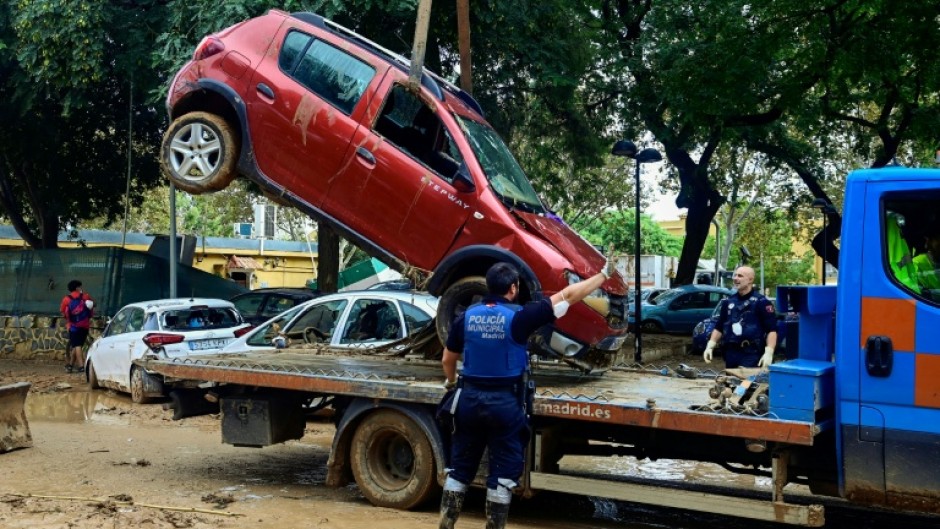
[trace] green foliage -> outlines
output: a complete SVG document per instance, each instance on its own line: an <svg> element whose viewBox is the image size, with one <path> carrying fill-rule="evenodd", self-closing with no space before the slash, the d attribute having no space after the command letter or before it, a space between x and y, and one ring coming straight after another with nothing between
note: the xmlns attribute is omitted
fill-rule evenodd
<svg viewBox="0 0 940 529"><path fill-rule="evenodd" d="M635 246L635 216L633 210L615 210L605 212L599 216L580 220L571 226L580 233L591 243L606 248L613 243L616 253L627 253L632 254ZM640 229L641 237L641 253L646 254L672 256L678 256L681 249L682 242L680 238L668 233L647 215L641 215Z"/></svg>
<svg viewBox="0 0 940 529"><path fill-rule="evenodd" d="M749 264L758 270L760 265L760 256L763 255L764 263L764 283L771 295L775 295L776 287L780 285L811 284L814 277L814 253L810 250L800 255L793 250L793 242L797 233L795 225L784 212L777 211L754 216L744 221L735 246L746 246L753 257ZM735 254L729 257L729 266L737 265L738 259Z"/></svg>

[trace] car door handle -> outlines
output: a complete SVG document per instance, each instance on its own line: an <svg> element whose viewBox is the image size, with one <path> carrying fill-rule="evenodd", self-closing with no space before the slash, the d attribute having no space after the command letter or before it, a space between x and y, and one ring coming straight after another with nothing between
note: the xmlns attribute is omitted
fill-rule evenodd
<svg viewBox="0 0 940 529"><path fill-rule="evenodd" d="M275 95L274 90L264 83L259 83L256 87L257 91L267 98L271 100L275 100Z"/></svg>
<svg viewBox="0 0 940 529"><path fill-rule="evenodd" d="M867 338L866 349L866 369L870 376L875 377L889 377L891 373L893 365L893 345L890 337L882 336L871 336Z"/></svg>
<svg viewBox="0 0 940 529"><path fill-rule="evenodd" d="M373 165L377 162L373 154L368 150L363 147L358 147L356 151L357 156L363 159L369 163Z"/></svg>

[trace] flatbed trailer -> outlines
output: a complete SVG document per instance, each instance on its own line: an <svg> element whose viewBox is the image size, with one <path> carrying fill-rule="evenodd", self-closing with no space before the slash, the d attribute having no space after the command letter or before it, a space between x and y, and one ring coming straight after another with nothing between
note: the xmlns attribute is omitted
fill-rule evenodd
<svg viewBox="0 0 940 529"><path fill-rule="evenodd" d="M750 414L709 409L709 391L715 384L715 376L677 376L675 369L622 369L591 377L551 365L535 367L533 375L537 388L532 411L532 429L525 470L518 492L526 497L542 490L614 499L807 526L824 525L822 505L800 505L784 502L784 487L793 481L825 488L832 463L824 457L834 441L831 419L816 416L824 403L816 402L801 413L807 420L781 419L776 413ZM188 391L221 403L223 443L248 446L263 446L301 437L307 410L328 405L333 409L336 431L328 464L327 485L340 486L354 479L368 500L377 505L410 509L434 497L446 476L446 443L435 421L436 407L444 393L440 363L399 357L316 354L291 349L168 360L151 358L137 362L149 373L162 376L168 388L179 387L179 394L170 393L177 408L201 408L190 398L178 397ZM623 456L715 462L733 471L768 475L774 484L766 499L743 498L727 493L701 492L626 481L617 476L579 475L561 472L560 460L566 455ZM485 465L476 483L483 484Z"/></svg>

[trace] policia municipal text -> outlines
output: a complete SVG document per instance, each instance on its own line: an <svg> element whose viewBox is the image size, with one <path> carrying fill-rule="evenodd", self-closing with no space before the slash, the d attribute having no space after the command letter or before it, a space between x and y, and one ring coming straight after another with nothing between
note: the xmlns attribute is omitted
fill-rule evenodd
<svg viewBox="0 0 940 529"><path fill-rule="evenodd" d="M442 360L447 388L457 386L452 407L454 423L450 461L441 504L440 529L453 529L461 509L466 490L476 475L484 450L488 448L489 458L486 504L487 529L505 528L512 493L524 469L524 453L529 434L524 398L524 376L528 370L527 342L531 334L544 325L564 316L570 305L579 302L603 284L612 270L610 261L605 270L590 278L570 285L552 296L520 306L513 304L519 293L519 271L507 263L497 263L490 268L486 276L488 295L479 303L472 305L452 322ZM463 368L458 382L457 363L462 354Z"/></svg>

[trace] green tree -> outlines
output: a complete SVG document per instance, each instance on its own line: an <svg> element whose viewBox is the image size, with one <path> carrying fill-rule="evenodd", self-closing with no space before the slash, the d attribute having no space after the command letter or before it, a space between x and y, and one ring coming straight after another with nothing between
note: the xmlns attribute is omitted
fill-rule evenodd
<svg viewBox="0 0 940 529"><path fill-rule="evenodd" d="M593 244L607 249L612 243L616 252L632 254L634 249L635 225L635 215L633 210L612 210L595 217L581 219L571 226ZM641 254L655 255L678 256L682 245L681 238L670 234L648 216L643 214L640 221L641 245Z"/></svg>
<svg viewBox="0 0 940 529"><path fill-rule="evenodd" d="M28 245L38 248L56 247L59 230L95 217L117 218L122 212L129 158L133 173L130 189L131 202L140 203L141 193L158 180L156 148L159 143L159 110L144 98L148 90L157 83L158 75L148 67L152 34L162 14L161 1L22 0L0 4L0 192L0 210ZM129 125L133 122L133 143L129 138Z"/></svg>

